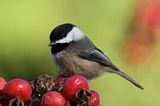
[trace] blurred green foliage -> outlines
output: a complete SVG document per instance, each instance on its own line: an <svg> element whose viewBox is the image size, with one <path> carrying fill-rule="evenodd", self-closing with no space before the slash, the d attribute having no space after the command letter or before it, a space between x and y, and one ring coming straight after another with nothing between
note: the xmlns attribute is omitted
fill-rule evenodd
<svg viewBox="0 0 160 106"><path fill-rule="evenodd" d="M24 78L28 80L33 79L40 74L44 73L49 74L55 76L57 75L57 70L54 64L51 59L50 52L50 48L48 47L49 39L49 35L52 29L58 25L67 22L72 23L76 25L82 29L87 36L101 49L108 55L113 62L125 72L131 76L144 86L145 90L143 91L139 90L123 79L115 75L110 74L102 77L94 81L90 81L92 89L96 89L100 93L102 101L102 106L159 106L160 104L159 98L160 98L159 68L158 64L160 59L157 58L156 62L147 67L143 68L138 68L124 64L121 58L121 54L119 49L123 42L124 34L127 24L131 18L132 12L133 7L135 2L134 0L116 0L84 1L66 0L68 1L60 0L13 0L0 0L0 75L8 80L15 78Z"/></svg>

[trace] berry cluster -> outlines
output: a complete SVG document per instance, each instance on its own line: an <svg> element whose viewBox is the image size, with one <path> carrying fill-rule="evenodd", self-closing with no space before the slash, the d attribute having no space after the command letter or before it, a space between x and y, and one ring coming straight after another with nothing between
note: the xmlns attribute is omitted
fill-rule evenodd
<svg viewBox="0 0 160 106"><path fill-rule="evenodd" d="M100 95L94 90L90 90L90 87L87 79L84 77L80 75L74 75L68 78L67 78L62 75L58 75L56 79L55 79L51 76L44 74L39 76L34 80L28 81L27 81L23 79L13 79L7 82L2 78L0 78L0 106L100 106Z"/></svg>

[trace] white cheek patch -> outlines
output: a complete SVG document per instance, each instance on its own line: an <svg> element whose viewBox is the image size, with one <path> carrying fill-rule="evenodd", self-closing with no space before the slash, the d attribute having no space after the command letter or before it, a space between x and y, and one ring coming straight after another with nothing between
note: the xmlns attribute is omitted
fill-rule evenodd
<svg viewBox="0 0 160 106"><path fill-rule="evenodd" d="M77 27L73 27L73 29L68 33L66 37L55 42L56 43L68 43L73 41L77 41L80 40L85 37L84 33L78 28Z"/></svg>

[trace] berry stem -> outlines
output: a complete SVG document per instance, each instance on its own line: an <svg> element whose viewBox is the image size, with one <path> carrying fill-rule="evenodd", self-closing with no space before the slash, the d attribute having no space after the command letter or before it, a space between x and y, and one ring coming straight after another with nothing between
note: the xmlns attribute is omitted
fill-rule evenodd
<svg viewBox="0 0 160 106"><path fill-rule="evenodd" d="M14 98L9 101L9 106L25 106L23 100L22 100L18 98Z"/></svg>
<svg viewBox="0 0 160 106"><path fill-rule="evenodd" d="M9 106L13 106L12 105L16 100L16 98L14 98L9 101Z"/></svg>

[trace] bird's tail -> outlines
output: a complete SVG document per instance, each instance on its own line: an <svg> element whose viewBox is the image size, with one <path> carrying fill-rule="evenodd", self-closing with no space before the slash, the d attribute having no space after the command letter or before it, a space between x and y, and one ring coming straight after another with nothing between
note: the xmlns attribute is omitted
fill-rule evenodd
<svg viewBox="0 0 160 106"><path fill-rule="evenodd" d="M133 79L129 76L123 72L122 72L118 70L114 70L114 74L115 73L119 75L127 80L133 84L137 87L141 89L145 89Z"/></svg>
<svg viewBox="0 0 160 106"><path fill-rule="evenodd" d="M111 72L111 73L116 73L118 75L129 81L130 82L135 85L135 86L143 90L144 88L133 79L131 77L126 74L124 72L121 72L119 69L119 68L116 67L115 65L113 65L111 62L107 63L108 66L109 67L111 68L111 70L108 70L109 72ZM106 71L107 71L107 70Z"/></svg>
<svg viewBox="0 0 160 106"><path fill-rule="evenodd" d="M111 68L111 70L108 70L109 72L111 72L111 73L116 73L118 75L129 81L130 82L135 85L135 86L139 88L142 89L142 90L145 89L139 84L136 81L126 74L124 72L121 72L119 69L119 68L116 67L115 65L112 64L112 62L109 62L107 63L108 67L110 67ZM107 71L107 70L106 71Z"/></svg>

